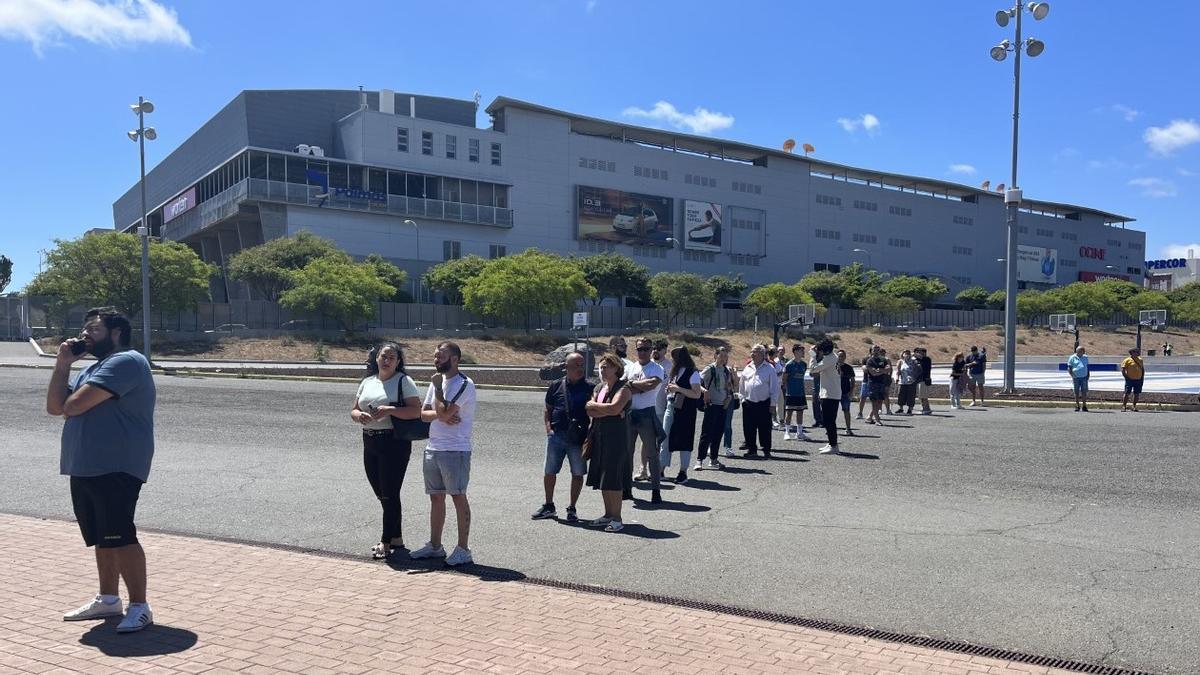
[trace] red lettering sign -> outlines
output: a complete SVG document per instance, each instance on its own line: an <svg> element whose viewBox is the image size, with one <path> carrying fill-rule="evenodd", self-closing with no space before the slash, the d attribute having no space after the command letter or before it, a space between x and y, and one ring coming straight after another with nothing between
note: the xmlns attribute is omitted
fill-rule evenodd
<svg viewBox="0 0 1200 675"><path fill-rule="evenodd" d="M1079 256L1086 258L1100 260L1105 260L1106 249L1088 246L1079 246Z"/></svg>

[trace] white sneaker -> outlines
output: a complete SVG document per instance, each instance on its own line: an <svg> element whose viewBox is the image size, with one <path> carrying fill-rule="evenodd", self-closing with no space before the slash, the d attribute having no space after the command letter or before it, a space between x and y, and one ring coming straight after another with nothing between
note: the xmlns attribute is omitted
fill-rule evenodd
<svg viewBox="0 0 1200 675"><path fill-rule="evenodd" d="M97 595L92 601L78 608L63 615L63 621L79 621L105 618L115 616L122 616L124 612L120 598L115 603L107 604L102 601L101 596Z"/></svg>
<svg viewBox="0 0 1200 675"><path fill-rule="evenodd" d="M650 475L646 469L643 469L641 472L634 476L634 480L641 481L645 481L650 479Z"/></svg>
<svg viewBox="0 0 1200 675"><path fill-rule="evenodd" d="M835 454L838 452L837 448L829 444L826 444L819 449L818 454Z"/></svg>
<svg viewBox="0 0 1200 675"><path fill-rule="evenodd" d="M137 604L131 603L126 614L124 619L119 623L116 629L117 633L131 633L139 631L153 624L153 616L149 605L146 603Z"/></svg>
<svg viewBox="0 0 1200 675"><path fill-rule="evenodd" d="M858 420L863 420L864 418L864 416L860 413L856 415L855 419Z"/></svg>
<svg viewBox="0 0 1200 675"><path fill-rule="evenodd" d="M606 516L602 516L591 521L587 524L592 527L602 527L607 525L613 520Z"/></svg>
<svg viewBox="0 0 1200 675"><path fill-rule="evenodd" d="M435 548L432 544L427 542L424 546L410 553L410 558L415 559L423 559L440 557L444 558L446 554L443 546L439 546Z"/></svg>
<svg viewBox="0 0 1200 675"><path fill-rule="evenodd" d="M783 435L783 440L788 441L786 440L791 440L791 436L789 436L789 432L785 431ZM797 438L798 440L798 435Z"/></svg>
<svg viewBox="0 0 1200 675"><path fill-rule="evenodd" d="M464 549L460 547L456 546L450 555L445 560L445 564L448 566L457 566L474 562L473 561L472 555L469 549Z"/></svg>
<svg viewBox="0 0 1200 675"><path fill-rule="evenodd" d="M698 460L693 468L694 471L702 471L705 467L702 461Z"/></svg>
<svg viewBox="0 0 1200 675"><path fill-rule="evenodd" d="M728 458L732 458L736 457L735 453L731 447L726 447L724 450L724 455Z"/></svg>
<svg viewBox="0 0 1200 675"><path fill-rule="evenodd" d="M710 459L707 469L712 470L719 470L723 468L721 464L714 458Z"/></svg>

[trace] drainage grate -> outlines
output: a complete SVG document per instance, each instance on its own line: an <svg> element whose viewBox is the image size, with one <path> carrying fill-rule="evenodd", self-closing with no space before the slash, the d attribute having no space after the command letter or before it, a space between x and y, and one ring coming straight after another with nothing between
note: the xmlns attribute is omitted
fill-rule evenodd
<svg viewBox="0 0 1200 675"><path fill-rule="evenodd" d="M486 581L509 581L542 587L580 592L724 614L847 635L969 655L1011 661L1036 666L1097 675L1155 675L1150 672L1095 664L971 644L964 642L912 635L778 613L688 599L547 579L531 578L512 570L503 570L475 565L474 575L470 566L462 570L434 567L428 569L475 576ZM326 558L364 562L364 557L359 555L216 535L201 534L161 528L138 528L148 532L299 553ZM9 512L13 515L73 523L73 519L27 513ZM427 569L422 565L413 569Z"/></svg>

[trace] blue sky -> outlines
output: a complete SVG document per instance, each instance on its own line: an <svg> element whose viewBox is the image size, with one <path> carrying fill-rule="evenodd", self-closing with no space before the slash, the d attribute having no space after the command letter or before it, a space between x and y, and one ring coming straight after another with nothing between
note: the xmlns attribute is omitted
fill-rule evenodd
<svg viewBox="0 0 1200 675"><path fill-rule="evenodd" d="M787 138L816 146L816 156L834 162L976 184L1009 182L1013 62L994 63L987 50L1013 32L997 27L992 16L1003 2L932 0L924 2L649 2L581 0L436 3L183 0L4 0L0 5L0 62L5 64L6 105L0 107L7 149L0 189L0 252L15 260L12 290L20 289L37 271L40 250L94 227L112 227L111 202L137 180L137 149L124 135L136 123L127 106L143 94L159 108L150 118L160 137L146 148L151 167L243 88L382 88L464 98L479 90L485 104L502 94L584 114L704 133L776 148ZM1200 250L1200 64L1192 51L1200 12L1198 3L1134 3L1111 0L1054 0L1047 20L1026 23L1026 33L1047 43L1043 56L1023 60L1020 181L1028 197L1077 204L1132 216L1148 235L1147 257L1178 255L1189 244Z"/></svg>

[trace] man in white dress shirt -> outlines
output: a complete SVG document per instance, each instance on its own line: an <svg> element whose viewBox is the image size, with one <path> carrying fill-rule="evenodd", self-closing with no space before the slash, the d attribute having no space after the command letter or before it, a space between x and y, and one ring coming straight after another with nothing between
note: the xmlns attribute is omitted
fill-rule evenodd
<svg viewBox="0 0 1200 675"><path fill-rule="evenodd" d="M751 360L741 372L740 394L742 402L743 430L747 451L743 457L757 457L760 446L765 458L771 459L772 437L772 426L771 413L777 403L781 392L778 374L774 366L766 360L767 349L763 344L755 344L752 350Z"/></svg>

